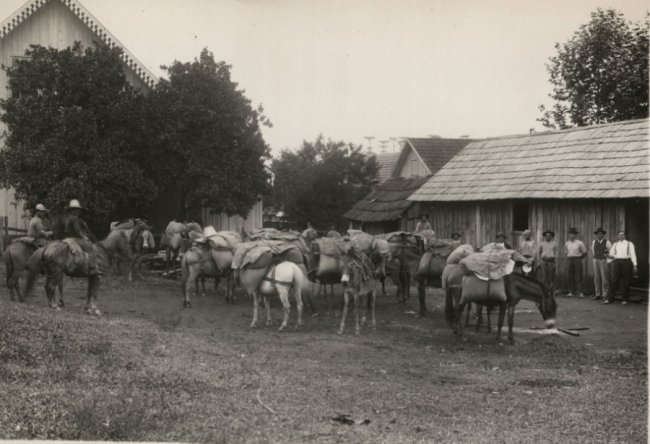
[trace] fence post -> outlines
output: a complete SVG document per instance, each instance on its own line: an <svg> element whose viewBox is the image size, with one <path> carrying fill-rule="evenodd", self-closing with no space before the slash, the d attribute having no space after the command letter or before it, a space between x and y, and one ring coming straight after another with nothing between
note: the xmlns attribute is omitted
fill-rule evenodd
<svg viewBox="0 0 650 444"><path fill-rule="evenodd" d="M5 217L0 217L0 252L4 252L4 247L5 229Z"/></svg>

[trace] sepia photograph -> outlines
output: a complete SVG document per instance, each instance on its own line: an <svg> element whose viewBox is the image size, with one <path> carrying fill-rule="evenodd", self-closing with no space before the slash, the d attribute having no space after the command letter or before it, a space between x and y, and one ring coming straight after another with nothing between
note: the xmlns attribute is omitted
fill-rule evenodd
<svg viewBox="0 0 650 444"><path fill-rule="evenodd" d="M388 443L648 443L648 299L650 292L650 3L641 0L0 0L0 443Z"/></svg>

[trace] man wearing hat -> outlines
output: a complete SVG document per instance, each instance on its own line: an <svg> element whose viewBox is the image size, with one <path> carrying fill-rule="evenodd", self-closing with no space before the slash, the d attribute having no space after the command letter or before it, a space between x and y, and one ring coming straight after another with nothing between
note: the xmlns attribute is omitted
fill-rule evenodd
<svg viewBox="0 0 650 444"><path fill-rule="evenodd" d="M536 243L532 238L532 234L531 230L527 229L522 233L522 238L520 242L519 253L528 260L528 265L533 267L534 265L535 258L537 254L537 247Z"/></svg>
<svg viewBox="0 0 650 444"><path fill-rule="evenodd" d="M512 246L507 242L506 241L506 235L502 232L498 232L496 235L496 244L502 246L507 249L512 249Z"/></svg>
<svg viewBox="0 0 650 444"><path fill-rule="evenodd" d="M592 241L591 248L593 259L594 281L595 291L593 299L600 299L607 295L609 283L609 269L607 259L608 253L612 245L605 237L606 231L600 226L594 233L597 237Z"/></svg>
<svg viewBox="0 0 650 444"><path fill-rule="evenodd" d="M556 269L557 263L557 258L559 247L557 241L554 240L555 233L551 230L547 230L543 232L544 239L540 244L537 250L537 256L541 262L542 267L544 274L544 286L554 295Z"/></svg>
<svg viewBox="0 0 650 444"><path fill-rule="evenodd" d="M608 258L612 259L611 266L612 280L611 280L606 299L603 303L607 304L612 303L620 285L622 288L623 305L628 304L630 279L632 275L637 273L637 259L634 244L626 239L626 233L623 231L618 231L618 239L611 247L609 251Z"/></svg>
<svg viewBox="0 0 650 444"><path fill-rule="evenodd" d="M425 213L420 214L420 219L416 225L415 230L416 234L426 230L432 230L431 226L429 222L429 215Z"/></svg>
<svg viewBox="0 0 650 444"><path fill-rule="evenodd" d="M567 264L568 286L569 292L567 296L572 297L577 294L582 299L584 296L582 289L583 273L583 259L587 254L587 249L583 242L577 238L578 230L574 228L570 228L568 231L569 238L565 244L565 252L567 259Z"/></svg>
<svg viewBox="0 0 650 444"><path fill-rule="evenodd" d="M47 242L47 238L51 237L52 233L51 231L46 231L44 224L44 220L47 216L48 211L43 204L40 203L35 206L35 214L30 221L28 227L27 236L31 238L38 249L39 248L45 246Z"/></svg>
<svg viewBox="0 0 650 444"><path fill-rule="evenodd" d="M81 213L84 208L77 199L73 199L66 208L63 220L63 238L74 238L77 242L79 246L88 256L88 275L98 275L102 273L97 269L96 260L92 244L96 239L86 223L81 217Z"/></svg>

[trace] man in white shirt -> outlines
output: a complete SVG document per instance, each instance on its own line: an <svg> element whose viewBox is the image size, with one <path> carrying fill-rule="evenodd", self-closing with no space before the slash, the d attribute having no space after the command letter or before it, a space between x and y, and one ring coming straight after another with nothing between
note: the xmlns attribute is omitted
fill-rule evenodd
<svg viewBox="0 0 650 444"><path fill-rule="evenodd" d="M593 259L594 281L595 292L592 299L601 299L607 296L609 285L609 266L607 257L612 246L609 240L605 238L606 231L600 226L594 233L597 237L592 242L591 247L591 251Z"/></svg>
<svg viewBox="0 0 650 444"><path fill-rule="evenodd" d="M618 240L614 243L609 251L608 258L612 260L611 265L611 275L612 279L608 291L606 300L602 303L607 304L612 303L620 286L622 291L623 305L628 304L630 279L633 273L637 272L637 259L635 251L634 244L626 239L626 235L624 231L618 232Z"/></svg>
<svg viewBox="0 0 650 444"><path fill-rule="evenodd" d="M587 254L587 249L583 242L577 238L578 230L574 228L570 228L568 231L569 239L565 243L565 254L567 258L567 264L568 286L569 290L568 297L572 297L577 293L578 297L583 298L584 296L582 289L583 275L583 259Z"/></svg>
<svg viewBox="0 0 650 444"><path fill-rule="evenodd" d="M432 230L431 226L429 222L429 215L425 213L424 213L420 215L420 219L415 228L415 233L419 233L426 230Z"/></svg>

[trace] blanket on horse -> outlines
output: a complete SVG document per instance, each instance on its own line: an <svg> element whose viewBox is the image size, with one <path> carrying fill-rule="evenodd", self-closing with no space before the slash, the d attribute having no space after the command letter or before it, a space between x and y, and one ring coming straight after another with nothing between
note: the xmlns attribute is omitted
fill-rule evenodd
<svg viewBox="0 0 650 444"><path fill-rule="evenodd" d="M232 231L220 231L216 234L208 238L208 242L211 248L215 250L227 250L234 251L237 247L242 241L240 234L236 232Z"/></svg>
<svg viewBox="0 0 650 444"><path fill-rule="evenodd" d="M174 221L170 221L165 230L166 235L167 234L178 234L186 232L187 228L185 224L178 222Z"/></svg>
<svg viewBox="0 0 650 444"><path fill-rule="evenodd" d="M447 264L459 264L461 260L475 252L472 246L468 244L464 244L466 245L461 245L454 249L452 253L448 256L447 260Z"/></svg>
<svg viewBox="0 0 650 444"><path fill-rule="evenodd" d="M453 240L449 239L428 239L425 244L425 249L430 250L435 256L439 256L445 258L449 256L452 252L454 248Z"/></svg>
<svg viewBox="0 0 650 444"><path fill-rule="evenodd" d="M322 237L313 242L311 248L313 253L327 256L335 258L340 258L344 254L346 254L350 246L350 242L343 238L338 238Z"/></svg>
<svg viewBox="0 0 650 444"><path fill-rule="evenodd" d="M473 253L460 260L460 264L464 265L471 271L480 277L491 280L497 280L512 273L515 264L512 258L514 251L497 245L497 246L489 248L484 251Z"/></svg>
<svg viewBox="0 0 650 444"><path fill-rule="evenodd" d="M260 268L267 267L273 259L280 261L285 260L300 264L303 262L303 257L301 252L296 246L286 242L275 240L270 240L260 239L260 240L241 243L237 248L232 263L232 269L239 269L249 266L252 268Z"/></svg>
<svg viewBox="0 0 650 444"><path fill-rule="evenodd" d="M369 254L377 249L377 245L375 237L369 234L359 230L350 229L347 233L351 243L355 248L360 250L367 254Z"/></svg>
<svg viewBox="0 0 650 444"><path fill-rule="evenodd" d="M87 275L89 271L90 258L90 254L84 251L75 238L67 238L62 241L56 241L49 244L43 251L43 257L46 258L64 257L63 265L68 275L82 277Z"/></svg>

